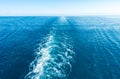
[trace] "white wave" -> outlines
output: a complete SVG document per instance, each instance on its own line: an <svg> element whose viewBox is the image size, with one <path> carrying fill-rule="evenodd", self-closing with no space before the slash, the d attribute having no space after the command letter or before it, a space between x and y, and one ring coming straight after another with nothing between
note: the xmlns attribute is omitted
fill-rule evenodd
<svg viewBox="0 0 120 79"><path fill-rule="evenodd" d="M48 39L49 40L45 43L46 47L43 47L41 50L39 46L38 50L39 48L39 51L35 53L37 53L37 57L35 59L31 64L30 66L34 67L33 68L33 70L27 74L28 75L24 78L26 78L30 79L28 78L33 79L40 79L40 78L44 73L44 66L48 65L47 64L47 61L51 58L50 54L49 54L51 50L50 43L52 43L53 39L53 36L49 36ZM34 74L34 75L33 76L33 74Z"/></svg>
<svg viewBox="0 0 120 79"><path fill-rule="evenodd" d="M69 74L71 70L71 66L72 68L71 63L72 57L74 53L74 51L72 51L72 46L70 46L67 42L63 42L65 43L55 40L57 39L53 37L56 37L52 35L54 34L50 34L45 40L47 40L46 42L42 44L43 43L39 44L39 48L38 46L36 53L37 55L33 62L30 65L30 71L25 77L25 79L54 79L52 78L58 79L56 78L60 79L67 78L67 77ZM59 45L60 43L60 47Z"/></svg>

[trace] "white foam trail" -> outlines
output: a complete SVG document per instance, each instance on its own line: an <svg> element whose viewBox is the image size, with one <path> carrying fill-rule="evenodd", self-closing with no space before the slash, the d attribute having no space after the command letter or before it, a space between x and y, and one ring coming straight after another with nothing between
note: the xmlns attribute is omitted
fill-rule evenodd
<svg viewBox="0 0 120 79"><path fill-rule="evenodd" d="M36 57L34 61L32 61L32 63L30 65L30 71L25 77L25 79L61 79L65 78L63 79L67 78L67 77L69 74L71 70L71 66L72 68L71 63L72 57L74 53L74 51L72 51L72 46L66 42L57 41L54 37L56 37L52 34L51 34L44 40L48 40L45 43L41 44L38 45L40 46L36 49L39 51L36 51L37 56ZM66 41L68 41L67 39Z"/></svg>
<svg viewBox="0 0 120 79"><path fill-rule="evenodd" d="M62 16L60 18L60 22L63 21L61 22L66 21L66 17Z"/></svg>
<svg viewBox="0 0 120 79"><path fill-rule="evenodd" d="M47 64L47 61L51 58L50 54L49 54L51 50L50 44L51 44L53 40L53 36L49 36L48 39L49 40L45 43L45 47L44 47L38 50L40 51L36 52L37 54L37 58L36 56L35 60L31 63L30 68L32 65L33 69L33 70L27 74L26 78L29 79L40 79L41 77L44 73L44 66L48 65Z"/></svg>

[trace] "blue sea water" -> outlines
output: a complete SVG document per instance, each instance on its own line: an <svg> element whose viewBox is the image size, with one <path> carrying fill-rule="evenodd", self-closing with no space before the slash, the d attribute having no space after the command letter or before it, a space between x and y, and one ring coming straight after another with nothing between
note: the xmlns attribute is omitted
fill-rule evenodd
<svg viewBox="0 0 120 79"><path fill-rule="evenodd" d="M60 17L56 16L52 17L45 16L31 17L0 17L0 79L120 79L120 20L119 18L109 17L90 16L78 17L66 16L68 17Z"/></svg>

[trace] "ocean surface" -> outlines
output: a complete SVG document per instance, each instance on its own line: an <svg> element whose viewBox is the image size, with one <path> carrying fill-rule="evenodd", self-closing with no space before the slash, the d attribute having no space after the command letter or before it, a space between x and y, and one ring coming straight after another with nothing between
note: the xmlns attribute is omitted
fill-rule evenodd
<svg viewBox="0 0 120 79"><path fill-rule="evenodd" d="M0 79L120 79L120 18L115 17L95 16L85 16L75 17L69 16L65 17L61 16L62 17L56 16L52 17L46 16L31 17L27 16L17 17L7 17L3 16L5 17L0 17Z"/></svg>

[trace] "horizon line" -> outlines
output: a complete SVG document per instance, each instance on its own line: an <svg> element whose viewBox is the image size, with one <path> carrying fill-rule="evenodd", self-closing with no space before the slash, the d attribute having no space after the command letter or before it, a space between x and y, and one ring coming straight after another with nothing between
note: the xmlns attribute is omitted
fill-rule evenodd
<svg viewBox="0 0 120 79"><path fill-rule="evenodd" d="M114 14L108 15L106 14L102 15L104 14L99 15L101 14L97 14L93 15L95 14L89 15L84 15L80 14L82 15L0 15L0 17L3 16L120 16L120 15L114 15L116 14L112 15Z"/></svg>

